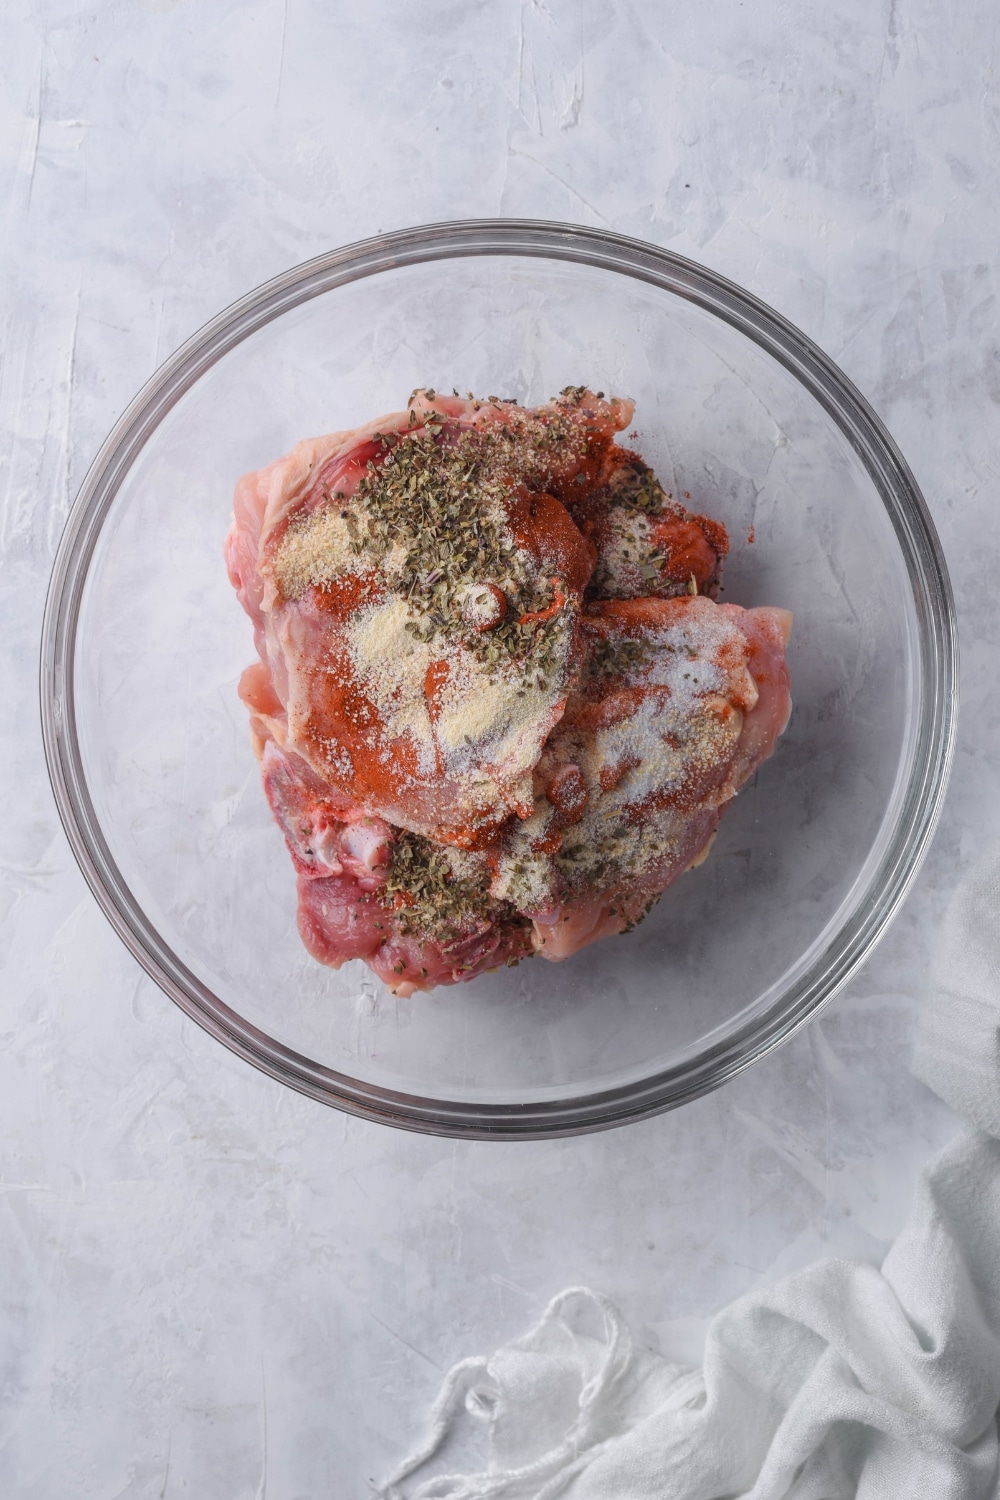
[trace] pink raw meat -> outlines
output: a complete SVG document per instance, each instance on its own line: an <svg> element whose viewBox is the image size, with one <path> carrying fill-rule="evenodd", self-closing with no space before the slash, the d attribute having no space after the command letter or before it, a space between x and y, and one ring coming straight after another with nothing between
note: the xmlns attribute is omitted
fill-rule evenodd
<svg viewBox="0 0 1000 1500"><path fill-rule="evenodd" d="M229 575L253 626L259 659L240 680L266 793L298 874L300 933L311 954L332 968L359 957L399 996L457 982L537 953L553 961L634 924L681 873L705 857L725 806L773 749L791 711L785 649L791 621L786 611L715 603L728 538L720 523L692 514L666 494L644 462L612 441L631 419L632 403L573 388L541 409L415 392L406 410L353 431L301 443L287 457L239 482L226 552Z"/></svg>

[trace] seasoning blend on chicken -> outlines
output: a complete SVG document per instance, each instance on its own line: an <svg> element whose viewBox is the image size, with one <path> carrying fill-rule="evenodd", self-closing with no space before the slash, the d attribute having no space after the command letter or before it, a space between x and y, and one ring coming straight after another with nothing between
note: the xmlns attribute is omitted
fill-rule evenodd
<svg viewBox="0 0 1000 1500"><path fill-rule="evenodd" d="M640 457L613 442L632 420L633 403L573 386L539 409L417 390L405 410L358 429L300 443L286 458L239 481L226 551L230 579L253 623L259 659L240 680L265 790L298 872L299 928L309 952L331 967L361 957L398 996L458 981L532 955L564 959L591 941L632 928L669 885L706 854L724 807L772 750L788 719L787 611L715 603L728 539L723 525L679 506Z"/></svg>

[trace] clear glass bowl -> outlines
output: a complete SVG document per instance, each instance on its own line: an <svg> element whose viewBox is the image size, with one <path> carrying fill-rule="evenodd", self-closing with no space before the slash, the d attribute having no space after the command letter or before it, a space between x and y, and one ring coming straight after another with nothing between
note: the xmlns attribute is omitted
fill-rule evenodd
<svg viewBox="0 0 1000 1500"><path fill-rule="evenodd" d="M501 219L434 226L384 236L319 257L276 278L220 315L158 370L107 439L78 496L55 565L44 627L41 706L50 776L68 836L95 895L133 954L185 1011L241 1056L290 1086L351 1112L406 1128L473 1137L542 1137L606 1127L677 1105L722 1083L786 1038L849 978L884 930L919 865L941 805L955 730L956 627L950 588L933 525L906 465L864 400L816 347L766 306L716 275L668 252L606 232ZM579 382L636 398L637 445L671 490L727 523L733 542L725 579L727 601L792 608L793 719L775 754L728 809L710 859L680 880L640 928L557 965L541 961L401 1002L357 963L332 973L307 956L296 934L294 872L264 800L235 684L252 655L251 630L226 579L221 552L235 479L311 436L400 407L417 384L536 402Z"/></svg>

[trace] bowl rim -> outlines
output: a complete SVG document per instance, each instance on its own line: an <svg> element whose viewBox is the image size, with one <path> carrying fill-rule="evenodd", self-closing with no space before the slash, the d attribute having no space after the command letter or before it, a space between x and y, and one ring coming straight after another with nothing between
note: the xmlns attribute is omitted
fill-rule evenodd
<svg viewBox="0 0 1000 1500"><path fill-rule="evenodd" d="M49 583L41 638L40 699L44 750L55 801L75 858L94 896L133 956L187 1015L250 1064L303 1094L363 1118L418 1132L473 1139L540 1139L606 1129L671 1109L722 1085L789 1038L844 986L881 938L916 876L941 813L957 732L958 631L951 586L937 533L917 483L889 433L853 384L811 340L773 309L722 276L674 252L606 230L546 221L497 218L444 222L380 234L316 256L272 278L211 319L157 369L114 426L86 474L63 531ZM209 368L252 333L291 309L340 286L404 266L471 256L509 256L560 260L624 274L691 301L739 330L789 370L827 412L867 470L894 528L914 599L921 705L909 773L880 860L864 886L840 907L844 916L780 1003L668 1070L596 1093L506 1105L418 1096L382 1088L318 1064L255 1027L223 1002L172 952L134 897L111 855L90 796L76 734L75 645L83 592L98 537L130 468L164 417Z"/></svg>

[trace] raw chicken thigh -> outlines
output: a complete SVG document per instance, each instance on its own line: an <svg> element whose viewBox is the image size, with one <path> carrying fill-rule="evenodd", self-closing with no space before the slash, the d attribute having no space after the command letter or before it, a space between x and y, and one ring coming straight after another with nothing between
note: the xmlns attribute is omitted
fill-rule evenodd
<svg viewBox="0 0 1000 1500"><path fill-rule="evenodd" d="M366 427L301 443L287 457L239 482L226 550L229 575L253 624L259 659L240 680L266 792L298 873L300 932L311 954L333 967L361 957L397 995L459 981L535 954L562 960L587 943L633 926L680 873L704 856L725 805L773 748L791 708L784 652L791 618L782 610L716 604L726 529L674 502L642 459L613 442L632 420L632 403L574 387L541 408L415 391L407 407Z"/></svg>

